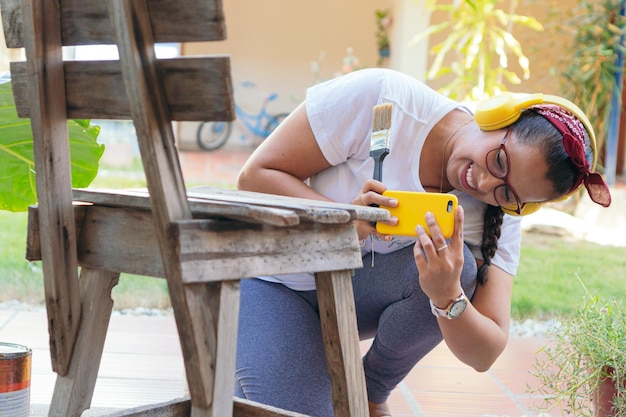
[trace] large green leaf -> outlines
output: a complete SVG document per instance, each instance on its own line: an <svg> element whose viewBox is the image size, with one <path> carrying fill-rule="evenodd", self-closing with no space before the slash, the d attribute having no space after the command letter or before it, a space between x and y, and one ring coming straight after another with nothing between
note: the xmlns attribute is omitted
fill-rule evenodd
<svg viewBox="0 0 626 417"><path fill-rule="evenodd" d="M25 211L28 206L37 202L32 133L29 119L18 118L13 98L11 83L0 84L0 210L19 211ZM88 120L68 120L72 178L72 187L87 187L97 175L100 158L104 151L104 145L96 143L100 130L98 126L91 125Z"/></svg>

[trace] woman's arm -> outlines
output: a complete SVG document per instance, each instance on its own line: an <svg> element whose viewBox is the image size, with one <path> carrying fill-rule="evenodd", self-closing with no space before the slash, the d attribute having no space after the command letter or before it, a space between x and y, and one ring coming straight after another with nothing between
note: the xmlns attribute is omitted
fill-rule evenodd
<svg viewBox="0 0 626 417"><path fill-rule="evenodd" d="M451 350L461 361L481 372L488 370L505 348L508 338L510 318L510 302L512 293L513 277L494 265L489 268L487 282L484 286L478 285L471 301L460 317L451 320L446 318L437 318L444 339ZM463 212L460 207L456 217L455 232L448 245L447 249L439 251L435 249L445 245L445 241L433 219L427 219L429 228L432 232L433 239L422 229L418 231L419 239L414 252L421 287L435 305L443 308L461 293L460 277L463 264L463 240L462 236Z"/></svg>
<svg viewBox="0 0 626 417"><path fill-rule="evenodd" d="M454 354L463 362L480 372L487 371L503 351L508 340L510 317L510 303L512 291L513 277L496 266L490 265L488 273L488 282L483 286L478 284L471 302L465 311L459 318L452 320L438 318L439 324L446 343Z"/></svg>
<svg viewBox="0 0 626 417"><path fill-rule="evenodd" d="M244 190L326 201L332 201L308 186L304 181L308 178L331 166L324 156L317 142L312 130L307 115L304 102L284 121L278 127L254 152L244 165L238 177L237 185L239 189ZM398 201L380 195L386 188L380 181L369 180L362 186L361 193L353 200L353 204L366 206L374 204L395 207ZM363 239L371 234L381 239L390 240L392 235L381 235L368 221L355 221L359 239ZM392 218L386 222L394 225L397 218Z"/></svg>
<svg viewBox="0 0 626 417"><path fill-rule="evenodd" d="M330 200L309 187L304 183L306 179L330 166L317 143L306 114L306 106L302 102L253 153L244 165L238 177L237 183L238 189L266 193L321 200Z"/></svg>

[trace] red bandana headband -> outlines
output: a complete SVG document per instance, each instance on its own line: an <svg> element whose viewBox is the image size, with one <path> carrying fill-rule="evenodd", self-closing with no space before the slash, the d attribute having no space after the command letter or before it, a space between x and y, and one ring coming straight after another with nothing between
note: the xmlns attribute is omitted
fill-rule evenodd
<svg viewBox="0 0 626 417"><path fill-rule="evenodd" d="M590 171L590 165L585 156L585 129L582 123L573 115L565 109L556 105L545 105L533 106L532 109L544 117L563 135L563 144L566 152L570 157L572 162L578 170L578 176L574 184L569 191L568 194L575 190L582 184L584 184L592 201L605 207L609 206L611 202L611 197L609 189L603 178L599 173Z"/></svg>

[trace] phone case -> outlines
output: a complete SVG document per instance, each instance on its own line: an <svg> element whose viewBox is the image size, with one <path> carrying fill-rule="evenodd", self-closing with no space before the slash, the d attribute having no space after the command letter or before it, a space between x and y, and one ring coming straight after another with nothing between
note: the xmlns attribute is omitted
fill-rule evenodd
<svg viewBox="0 0 626 417"><path fill-rule="evenodd" d="M416 236L416 226L419 224L423 225L429 236L430 232L425 220L425 216L428 211L432 212L446 239L452 236L454 229L454 221L456 208L458 204L458 200L456 196L452 194L421 192L414 192L391 190L387 190L382 195L398 199L398 206L394 208L380 205L380 207L388 210L392 216L398 217L398 224L394 226L383 223L377 223L376 228L379 233L406 236Z"/></svg>

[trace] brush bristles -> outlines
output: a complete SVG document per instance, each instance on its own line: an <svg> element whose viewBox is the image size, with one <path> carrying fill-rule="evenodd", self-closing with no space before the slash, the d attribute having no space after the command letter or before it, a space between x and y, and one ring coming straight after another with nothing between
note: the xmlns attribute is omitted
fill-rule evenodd
<svg viewBox="0 0 626 417"><path fill-rule="evenodd" d="M373 111L372 132L388 129L391 127L392 111L392 103L387 103L385 104L381 104L374 106Z"/></svg>

